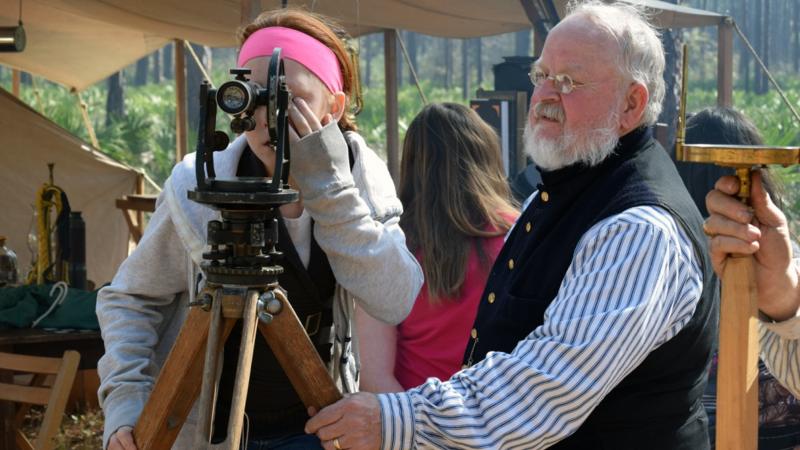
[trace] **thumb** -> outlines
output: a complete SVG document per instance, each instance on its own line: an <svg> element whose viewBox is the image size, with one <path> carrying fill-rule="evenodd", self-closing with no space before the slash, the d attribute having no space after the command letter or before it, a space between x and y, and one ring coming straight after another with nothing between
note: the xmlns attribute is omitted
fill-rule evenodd
<svg viewBox="0 0 800 450"><path fill-rule="evenodd" d="M751 183L751 203L756 217L760 223L772 227L777 227L783 225L786 220L784 215L772 199L764 184L764 178L761 170L758 170L753 173Z"/></svg>

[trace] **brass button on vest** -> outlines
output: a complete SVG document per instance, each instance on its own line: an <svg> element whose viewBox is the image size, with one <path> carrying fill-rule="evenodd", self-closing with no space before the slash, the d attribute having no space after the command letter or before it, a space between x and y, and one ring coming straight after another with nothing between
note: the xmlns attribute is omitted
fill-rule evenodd
<svg viewBox="0 0 800 450"><path fill-rule="evenodd" d="M527 222L525 226L525 228L526 232L530 232L532 228L532 224L529 222Z"/></svg>
<svg viewBox="0 0 800 450"><path fill-rule="evenodd" d="M488 298L487 299L490 304L494 303L496 297L494 292L492 292L488 294Z"/></svg>
<svg viewBox="0 0 800 450"><path fill-rule="evenodd" d="M540 197L543 202L548 202L549 200L549 196L548 192L544 191L542 193L541 191Z"/></svg>
<svg viewBox="0 0 800 450"><path fill-rule="evenodd" d="M509 259L508 264L508 268L511 270L513 270L514 266L514 261L513 259Z"/></svg>
<svg viewBox="0 0 800 450"><path fill-rule="evenodd" d="M478 338L477 337L477 329L473 328L471 331L471 337L474 339Z"/></svg>

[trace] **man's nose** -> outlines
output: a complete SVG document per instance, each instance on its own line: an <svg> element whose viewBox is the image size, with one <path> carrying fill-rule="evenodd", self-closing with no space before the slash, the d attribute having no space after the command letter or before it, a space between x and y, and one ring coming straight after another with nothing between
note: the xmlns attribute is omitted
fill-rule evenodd
<svg viewBox="0 0 800 450"><path fill-rule="evenodd" d="M531 107L539 102L555 102L559 100L559 93L554 84L553 80L548 79L536 86L534 89L530 105Z"/></svg>

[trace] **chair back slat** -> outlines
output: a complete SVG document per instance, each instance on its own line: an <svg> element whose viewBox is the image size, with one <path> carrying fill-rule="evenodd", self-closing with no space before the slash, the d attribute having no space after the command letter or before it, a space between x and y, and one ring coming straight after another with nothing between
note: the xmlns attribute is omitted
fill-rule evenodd
<svg viewBox="0 0 800 450"><path fill-rule="evenodd" d="M0 369L3 369L18 372L48 374L57 374L62 363L62 358L57 358L41 357L17 354L6 353L0 352Z"/></svg>
<svg viewBox="0 0 800 450"><path fill-rule="evenodd" d="M47 405L50 398L51 388L23 386L7 383L0 383L0 399L18 403L27 403L39 405Z"/></svg>

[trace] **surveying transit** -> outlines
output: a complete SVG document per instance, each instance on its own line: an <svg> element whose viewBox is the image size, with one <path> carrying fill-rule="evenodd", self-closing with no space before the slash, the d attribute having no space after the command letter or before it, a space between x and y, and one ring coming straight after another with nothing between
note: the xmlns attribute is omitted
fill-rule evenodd
<svg viewBox="0 0 800 450"><path fill-rule="evenodd" d="M198 187L187 194L191 200L220 211L221 220L208 221L206 244L211 248L204 253L201 267L206 283L190 306L190 312L164 365L134 431L139 450L170 449L199 393L200 420L195 439L197 448L234 450L240 447L246 399L257 328L266 340L305 406L319 409L340 399L341 395L305 331L278 280L284 268L279 264L283 254L276 249L278 238L277 207L299 200L298 192L288 185L290 162L287 110L291 96L286 84L280 48L275 48L269 61L267 86L263 87L247 79L250 69L237 68L230 71L236 80L225 82L218 91L203 82L200 92L200 118L195 168ZM250 177L218 178L215 173L213 153L227 148L228 138L224 132L215 130L217 107L234 116L230 126L235 133L255 129L255 110L265 105L270 140L276 151L276 162L272 178ZM237 320L242 320L242 334L226 439L217 445L211 443L214 408L222 349Z"/></svg>

